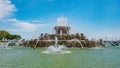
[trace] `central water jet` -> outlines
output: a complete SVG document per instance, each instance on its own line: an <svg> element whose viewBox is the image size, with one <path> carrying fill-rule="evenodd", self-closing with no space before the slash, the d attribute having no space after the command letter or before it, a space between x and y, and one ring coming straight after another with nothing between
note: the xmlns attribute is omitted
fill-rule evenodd
<svg viewBox="0 0 120 68"><path fill-rule="evenodd" d="M68 51L66 46L64 45L58 45L58 39L59 38L55 37L55 44L48 47L47 50L42 52L42 53L49 54L61 54L70 53L72 52Z"/></svg>

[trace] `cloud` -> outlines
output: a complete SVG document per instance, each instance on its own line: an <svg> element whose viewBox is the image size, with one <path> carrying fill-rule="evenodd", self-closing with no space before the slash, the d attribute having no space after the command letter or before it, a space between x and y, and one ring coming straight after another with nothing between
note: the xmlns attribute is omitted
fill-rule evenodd
<svg viewBox="0 0 120 68"><path fill-rule="evenodd" d="M13 27L14 25L17 29L18 30L14 29L13 30L14 31L27 31L25 32L35 31L40 28L48 25L46 24L36 24L23 21L15 19L15 18L11 19L8 19L8 22L13 22ZM12 31L12 30L11 28L10 31Z"/></svg>
<svg viewBox="0 0 120 68"><path fill-rule="evenodd" d="M3 19L11 16L13 12L15 12L17 10L15 6L12 4L10 0L0 0L0 20L2 20Z"/></svg>
<svg viewBox="0 0 120 68"><path fill-rule="evenodd" d="M27 22L38 23L43 22L45 21L39 20L32 20L31 21L27 21Z"/></svg>

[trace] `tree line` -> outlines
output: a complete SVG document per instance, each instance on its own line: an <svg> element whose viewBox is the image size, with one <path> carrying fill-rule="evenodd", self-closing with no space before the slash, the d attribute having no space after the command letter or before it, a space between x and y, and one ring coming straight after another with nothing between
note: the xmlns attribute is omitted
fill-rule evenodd
<svg viewBox="0 0 120 68"><path fill-rule="evenodd" d="M4 30L0 30L0 40L11 40L16 39L17 40L21 39L21 36L16 34L10 34L8 31Z"/></svg>

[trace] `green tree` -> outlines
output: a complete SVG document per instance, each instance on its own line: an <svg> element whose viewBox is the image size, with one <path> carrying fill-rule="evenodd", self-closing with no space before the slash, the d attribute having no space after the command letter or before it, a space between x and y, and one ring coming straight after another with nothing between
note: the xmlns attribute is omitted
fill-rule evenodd
<svg viewBox="0 0 120 68"><path fill-rule="evenodd" d="M2 35L0 33L0 40L2 40Z"/></svg>
<svg viewBox="0 0 120 68"><path fill-rule="evenodd" d="M12 40L12 34L10 34L6 36L7 40Z"/></svg>
<svg viewBox="0 0 120 68"><path fill-rule="evenodd" d="M0 30L0 39L3 40L1 39L5 40L7 35L11 34L9 32L4 30Z"/></svg>
<svg viewBox="0 0 120 68"><path fill-rule="evenodd" d="M16 39L17 40L21 39L21 36L16 34L14 35L12 35L12 39Z"/></svg>
<svg viewBox="0 0 120 68"><path fill-rule="evenodd" d="M6 40L4 39L11 40L16 39L17 40L21 39L21 36L16 34L13 35L9 33L9 32L4 30L0 30L0 40Z"/></svg>

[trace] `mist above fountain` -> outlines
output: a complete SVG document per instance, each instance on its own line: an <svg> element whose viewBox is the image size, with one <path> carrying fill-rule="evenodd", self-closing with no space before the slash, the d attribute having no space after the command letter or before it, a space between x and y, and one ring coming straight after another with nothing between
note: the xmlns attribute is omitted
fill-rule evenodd
<svg viewBox="0 0 120 68"><path fill-rule="evenodd" d="M58 45L58 39L59 38L55 37L55 44L48 47L46 51L41 52L47 54L59 54L72 53L66 49L68 48L64 46L66 45Z"/></svg>

